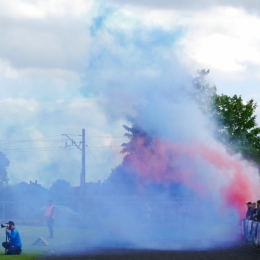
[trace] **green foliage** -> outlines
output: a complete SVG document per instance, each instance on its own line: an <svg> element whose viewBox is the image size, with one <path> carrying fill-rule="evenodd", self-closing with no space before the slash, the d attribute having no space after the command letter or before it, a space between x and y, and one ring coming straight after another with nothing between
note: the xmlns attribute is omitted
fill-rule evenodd
<svg viewBox="0 0 260 260"><path fill-rule="evenodd" d="M225 95L218 95L216 87L211 85L207 82L206 77L209 73L209 70L198 70L198 76L192 79L193 88L189 96L196 101L202 112L211 120L216 123L215 137L226 146L229 151L235 153L241 153L245 159L251 160L260 165L260 129L257 125L255 111L258 105L252 100L247 102L243 101L242 97L235 95L232 97ZM145 137L148 146L151 141L147 134L138 124L136 118L128 118L128 120L131 124L131 127L125 125L123 126L127 132L125 135L129 138L129 142L122 145L123 147L122 153L125 154L137 152L133 144L136 137Z"/></svg>
<svg viewBox="0 0 260 260"><path fill-rule="evenodd" d="M209 73L209 70L198 70L198 76L193 79L193 99L197 102L203 113L216 122L216 129L215 134L216 138L226 146L229 151L233 151L233 153L241 153L244 158L248 159L260 164L260 136L259 138L260 129L257 125L256 120L256 115L254 115L257 105L253 100L246 102L244 102L241 96L234 95L232 98L226 95L217 95L215 86L211 87L207 82L205 78Z"/></svg>
<svg viewBox="0 0 260 260"><path fill-rule="evenodd" d="M217 94L214 98L215 108L214 116L217 122L217 130L216 134L218 139L225 144L231 146L235 152L239 152L247 159L253 160L259 164L260 162L260 136L259 138L260 129L257 125L256 120L256 115L254 115L257 105L252 99L248 102L244 102L241 96L234 95L233 98L223 94L219 96Z"/></svg>

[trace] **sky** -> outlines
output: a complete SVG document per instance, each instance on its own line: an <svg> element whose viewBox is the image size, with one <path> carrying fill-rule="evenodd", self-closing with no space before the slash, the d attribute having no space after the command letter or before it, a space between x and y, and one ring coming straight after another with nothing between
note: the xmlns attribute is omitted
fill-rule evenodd
<svg viewBox="0 0 260 260"><path fill-rule="evenodd" d="M1 117L0 140L0 151L4 152L9 160L8 175L11 184L36 180L45 187L49 188L56 179L68 180L74 186L79 185L81 166L81 151L71 144L65 134L80 144L82 128L86 129L86 182L104 181L115 167L121 162L120 145L125 142L123 124L127 124L126 115L132 112L134 99L137 105L140 97L133 89L140 88L149 89L149 84L160 75L165 74L165 84L170 80L171 69L178 70L195 76L198 69L210 69L209 82L217 87L218 94L241 95L244 100L253 99L260 104L259 86L260 82L260 4L255 1L188 1L164 0L160 1L112 0L87 1L79 0L68 1L56 0L2 0L0 4L0 109ZM256 109L257 121L260 125L260 110Z"/></svg>

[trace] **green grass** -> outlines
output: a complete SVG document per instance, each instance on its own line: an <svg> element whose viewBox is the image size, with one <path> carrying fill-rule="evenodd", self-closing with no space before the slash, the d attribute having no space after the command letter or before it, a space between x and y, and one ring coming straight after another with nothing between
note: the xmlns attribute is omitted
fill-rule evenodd
<svg viewBox="0 0 260 260"><path fill-rule="evenodd" d="M81 230L77 228L58 227L54 227L54 238L48 240L49 232L47 227L25 226L16 226L20 234L22 241L23 246L22 250L22 254L18 256L17 255L11 256L4 255L4 248L0 249L0 259L3 260L7 259L10 260L16 259L23 260L31 260L36 259L37 256L44 255L50 255L55 254L56 251L62 251L63 248L68 249L72 242L79 241L83 239L85 240L89 238L93 235L94 231L85 229ZM38 237L43 237L51 244L47 246L33 246L32 244ZM5 241L5 229L2 229L2 235L0 235L0 240L1 242Z"/></svg>

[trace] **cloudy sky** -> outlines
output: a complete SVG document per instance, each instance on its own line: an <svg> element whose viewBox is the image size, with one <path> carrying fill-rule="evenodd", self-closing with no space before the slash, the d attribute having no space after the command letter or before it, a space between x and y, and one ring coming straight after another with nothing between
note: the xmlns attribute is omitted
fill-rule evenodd
<svg viewBox="0 0 260 260"><path fill-rule="evenodd" d="M113 0L109 1L57 0L2 0L0 4L0 111L1 115L0 148L10 160L8 174L11 184L37 179L43 186L48 187L57 179L65 179L73 185L78 185L81 168L81 152L60 134L67 134L79 144L82 127L86 129L86 139L88 147L86 151L86 181L104 180L110 172L122 159L119 153L121 143L125 141L122 125L127 122L125 116L133 108L129 99L138 101L139 95L133 90L133 86L148 88L147 83L166 71L171 67L176 69L176 64L192 76L196 75L197 69L210 69L209 82L217 86L218 94L241 95L245 101L252 98L260 104L259 86L260 82L260 4L256 1L217 1L163 0L159 1ZM258 110L258 123L260 123L260 110Z"/></svg>

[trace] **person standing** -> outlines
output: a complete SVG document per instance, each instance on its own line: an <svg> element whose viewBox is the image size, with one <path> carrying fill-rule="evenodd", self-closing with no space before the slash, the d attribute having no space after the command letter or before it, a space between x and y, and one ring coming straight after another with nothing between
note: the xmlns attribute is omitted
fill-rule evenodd
<svg viewBox="0 0 260 260"><path fill-rule="evenodd" d="M247 204L247 208L246 217L245 218L249 220L251 219L252 215L252 203L251 202L247 202L249 203L245 203Z"/></svg>
<svg viewBox="0 0 260 260"><path fill-rule="evenodd" d="M253 220L260 221L260 200L258 200L257 203L257 208L255 214L253 214Z"/></svg>
<svg viewBox="0 0 260 260"><path fill-rule="evenodd" d="M15 225L13 221L9 221L9 222L5 224L8 224L8 226L6 229L6 234L8 238L9 241L3 242L2 245L7 251L6 252L7 255L20 255L22 251L22 244L19 232L18 231L15 227Z"/></svg>
<svg viewBox="0 0 260 260"><path fill-rule="evenodd" d="M45 219L47 222L48 227L50 235L49 234L49 238L53 238L53 227L54 221L56 214L56 209L54 205L52 200L50 200L49 199L48 204L45 214Z"/></svg>
<svg viewBox="0 0 260 260"><path fill-rule="evenodd" d="M253 203L252 205L251 212L252 210L251 214L252 212L251 216L251 220L253 220L255 215L256 214L258 209L257 208L256 203Z"/></svg>

